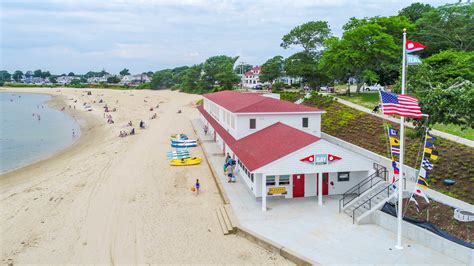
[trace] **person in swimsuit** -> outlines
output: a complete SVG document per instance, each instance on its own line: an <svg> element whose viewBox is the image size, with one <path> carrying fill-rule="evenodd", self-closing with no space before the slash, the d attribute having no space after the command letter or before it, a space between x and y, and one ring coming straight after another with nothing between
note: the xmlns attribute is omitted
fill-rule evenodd
<svg viewBox="0 0 474 266"><path fill-rule="evenodd" d="M199 195L200 187L199 179L196 179L195 190L196 188L196 195Z"/></svg>

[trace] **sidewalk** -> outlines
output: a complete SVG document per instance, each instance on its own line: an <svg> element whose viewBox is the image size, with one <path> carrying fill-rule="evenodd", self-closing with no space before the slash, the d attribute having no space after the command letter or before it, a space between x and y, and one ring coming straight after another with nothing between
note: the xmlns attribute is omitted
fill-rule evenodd
<svg viewBox="0 0 474 266"><path fill-rule="evenodd" d="M346 100L339 98L336 97L338 102L358 110L381 118L395 123L399 124L400 120L390 116L384 115L380 113L376 114L372 113L372 110ZM450 134L448 133L433 129L431 129L430 132L432 135L440 137L465 145L469 147L474 147L474 141ZM411 123L407 123L405 124L409 127L414 128L414 127Z"/></svg>
<svg viewBox="0 0 474 266"><path fill-rule="evenodd" d="M222 171L224 156L210 136L204 136L202 130L203 126L201 121L197 119L192 121L194 127L197 131L202 146L208 156L209 163L214 169L222 183L241 228L250 230L263 237L275 242L294 253L309 259L315 264L440 264L462 264L458 261L434 251L407 239L403 239L404 250L395 250L396 234L375 225L354 225L350 217L338 212L339 196L324 197L324 206L319 208L316 197L293 199L267 199L268 212L261 212L261 203L255 200L245 184L238 177L236 183L228 183Z"/></svg>

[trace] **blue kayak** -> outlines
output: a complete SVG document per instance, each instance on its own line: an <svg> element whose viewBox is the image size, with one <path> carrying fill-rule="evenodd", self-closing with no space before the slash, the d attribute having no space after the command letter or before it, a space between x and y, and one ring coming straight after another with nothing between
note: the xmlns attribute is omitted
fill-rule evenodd
<svg viewBox="0 0 474 266"><path fill-rule="evenodd" d="M190 154L183 154L185 155L181 155L167 156L168 161L169 160L178 159L186 159L191 157Z"/></svg>
<svg viewBox="0 0 474 266"><path fill-rule="evenodd" d="M171 147L176 148L182 148L197 147L197 143L196 142L192 143L173 143L172 141L171 146Z"/></svg>

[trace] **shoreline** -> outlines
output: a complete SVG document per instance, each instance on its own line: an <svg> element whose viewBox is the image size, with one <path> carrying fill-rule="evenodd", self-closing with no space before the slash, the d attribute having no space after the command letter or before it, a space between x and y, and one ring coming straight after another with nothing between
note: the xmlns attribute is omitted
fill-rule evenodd
<svg viewBox="0 0 474 266"><path fill-rule="evenodd" d="M68 106L66 95L58 95L51 92L39 92L21 91L21 89L31 89L29 88L18 88L6 89L2 88L2 91L10 93L41 94L53 97L45 104L50 108L54 109L60 112L64 112L75 121L75 123L79 125L80 131L80 135L71 143L67 146L48 155L43 158L35 160L19 167L0 173L0 183L3 187L21 180L26 181L29 179L21 179L19 178L15 179L15 176L20 176L25 172L40 168L56 161L66 160L68 156L72 156L77 152L79 152L81 146L91 138L95 137L94 134L91 134L91 130L94 126L99 124L99 120L78 109L65 109L64 111L60 111L61 106Z"/></svg>

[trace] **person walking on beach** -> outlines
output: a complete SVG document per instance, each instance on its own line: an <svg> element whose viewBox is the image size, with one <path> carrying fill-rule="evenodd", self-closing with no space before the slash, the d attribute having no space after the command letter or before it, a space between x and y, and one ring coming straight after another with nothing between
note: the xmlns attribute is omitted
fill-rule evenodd
<svg viewBox="0 0 474 266"><path fill-rule="evenodd" d="M195 187L196 191L196 196L199 195L200 187L199 179L196 179Z"/></svg>
<svg viewBox="0 0 474 266"><path fill-rule="evenodd" d="M73 128L72 131L72 137L75 138L75 132Z"/></svg>

